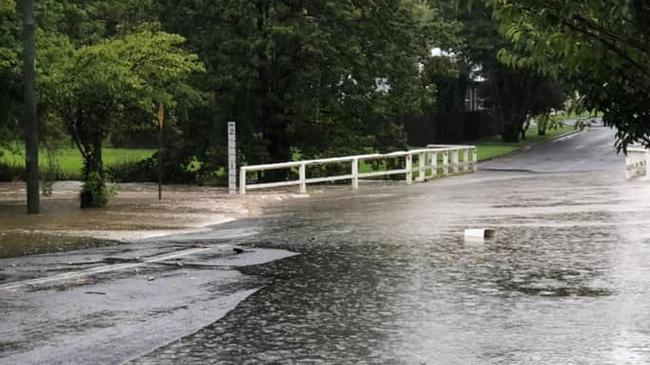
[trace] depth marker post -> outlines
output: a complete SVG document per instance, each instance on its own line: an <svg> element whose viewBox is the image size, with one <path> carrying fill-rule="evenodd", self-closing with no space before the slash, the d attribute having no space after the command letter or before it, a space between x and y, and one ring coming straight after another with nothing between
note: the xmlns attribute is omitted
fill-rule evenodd
<svg viewBox="0 0 650 365"><path fill-rule="evenodd" d="M236 151L236 122L228 122L228 167L229 181L228 179L229 194L237 194L237 178L236 176L237 172Z"/></svg>

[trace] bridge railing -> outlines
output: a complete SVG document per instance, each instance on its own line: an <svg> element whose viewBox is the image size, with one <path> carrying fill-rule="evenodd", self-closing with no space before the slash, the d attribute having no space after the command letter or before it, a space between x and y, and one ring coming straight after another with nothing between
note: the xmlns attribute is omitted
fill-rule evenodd
<svg viewBox="0 0 650 365"><path fill-rule="evenodd" d="M301 193L305 193L309 184L350 180L353 189L358 189L360 179L396 175L405 175L405 182L410 185L414 181L420 182L432 178L476 171L478 155L476 147L459 145L455 146L447 145L443 146L428 146L428 148L382 154L371 154L278 163L247 166L240 167L240 181L239 188L240 194L246 194L247 190L294 186L298 186ZM249 173L283 169L297 170L299 178L292 180L261 183L247 183ZM336 164L350 163L349 173L341 175L313 177L307 178L307 168L311 166ZM404 159L404 168L375 171L360 172L361 162L369 161L403 159Z"/></svg>
<svg viewBox="0 0 650 365"><path fill-rule="evenodd" d="M647 148L634 146L627 148L626 165L626 178L630 178L643 176L647 176L648 158L648 152Z"/></svg>

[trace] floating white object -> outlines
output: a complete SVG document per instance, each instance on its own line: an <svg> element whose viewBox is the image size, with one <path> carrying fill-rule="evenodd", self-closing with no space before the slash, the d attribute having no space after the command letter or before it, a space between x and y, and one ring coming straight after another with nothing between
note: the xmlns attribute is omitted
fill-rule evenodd
<svg viewBox="0 0 650 365"><path fill-rule="evenodd" d="M495 238L496 234L496 233L494 229L466 229L465 232L465 238L476 239L491 239Z"/></svg>

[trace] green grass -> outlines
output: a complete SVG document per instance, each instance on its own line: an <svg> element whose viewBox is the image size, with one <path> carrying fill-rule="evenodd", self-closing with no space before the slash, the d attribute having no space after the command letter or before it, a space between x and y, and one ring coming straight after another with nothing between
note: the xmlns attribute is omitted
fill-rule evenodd
<svg viewBox="0 0 650 365"><path fill-rule="evenodd" d="M500 136L496 136L483 139L470 143L477 146L479 161L483 161L496 158L521 149L526 146L549 140L574 130L573 126L564 126L555 130L548 130L545 136L537 136L537 128L529 128L526 133L526 140L521 140L517 143L506 143L502 141Z"/></svg>
<svg viewBox="0 0 650 365"><path fill-rule="evenodd" d="M537 136L537 128L531 128L526 132L527 138L517 143L504 143L499 136L487 138L469 143L477 146L480 161L496 158L520 149L526 146L548 140L573 130L572 126L566 126L556 130L547 131L546 136ZM82 157L76 148L65 148L58 151L55 161L58 165L60 178L69 179L80 179L82 169ZM144 149L103 148L103 159L106 167L131 162L136 162L148 158L154 154L156 150ZM21 151L17 153L7 150L0 150L0 163L24 169L24 157L21 149L16 149ZM370 162L363 161L360 165L360 172L367 172L375 170ZM40 165L42 169L47 168L48 162L47 155L43 150L40 154ZM301 155L295 154L294 159L298 159ZM383 163L380 169L384 168Z"/></svg>
<svg viewBox="0 0 650 365"><path fill-rule="evenodd" d="M65 148L58 151L56 155L56 162L60 171L59 173L63 178L77 179L81 177L83 163L82 158L79 152L76 148ZM153 155L156 150L142 149L103 148L103 163L107 167L129 162L136 162L147 158ZM0 157L0 163L23 168L25 163L23 152L17 153L7 150L2 150ZM47 168L48 164L48 158L44 150L39 153L39 166L43 169Z"/></svg>
<svg viewBox="0 0 650 365"><path fill-rule="evenodd" d="M533 127L529 128L526 133L526 140L521 140L517 143L506 143L502 141L500 136L495 136L486 138L476 141L468 142L462 144L476 145L478 153L479 161L483 161L497 158L521 149L530 145L546 141L567 133L573 131L575 127L569 126L564 126L555 130L547 130L546 136L538 136L537 128ZM387 169L386 161L379 161L379 165L370 161L361 161L359 165L359 172L363 173L383 170ZM296 161L300 160L302 156L298 153L294 151L293 160ZM438 156L440 167L442 163L442 155ZM461 162L463 158L461 154L460 158ZM365 153L372 153L372 151L368 151Z"/></svg>

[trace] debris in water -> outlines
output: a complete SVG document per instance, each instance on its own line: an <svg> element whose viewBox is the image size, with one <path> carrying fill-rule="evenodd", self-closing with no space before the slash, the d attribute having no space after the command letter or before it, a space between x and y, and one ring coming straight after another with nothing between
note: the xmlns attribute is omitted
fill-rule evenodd
<svg viewBox="0 0 650 365"><path fill-rule="evenodd" d="M464 233L466 239L483 239L487 240L492 239L496 237L496 231L493 229L466 229Z"/></svg>

